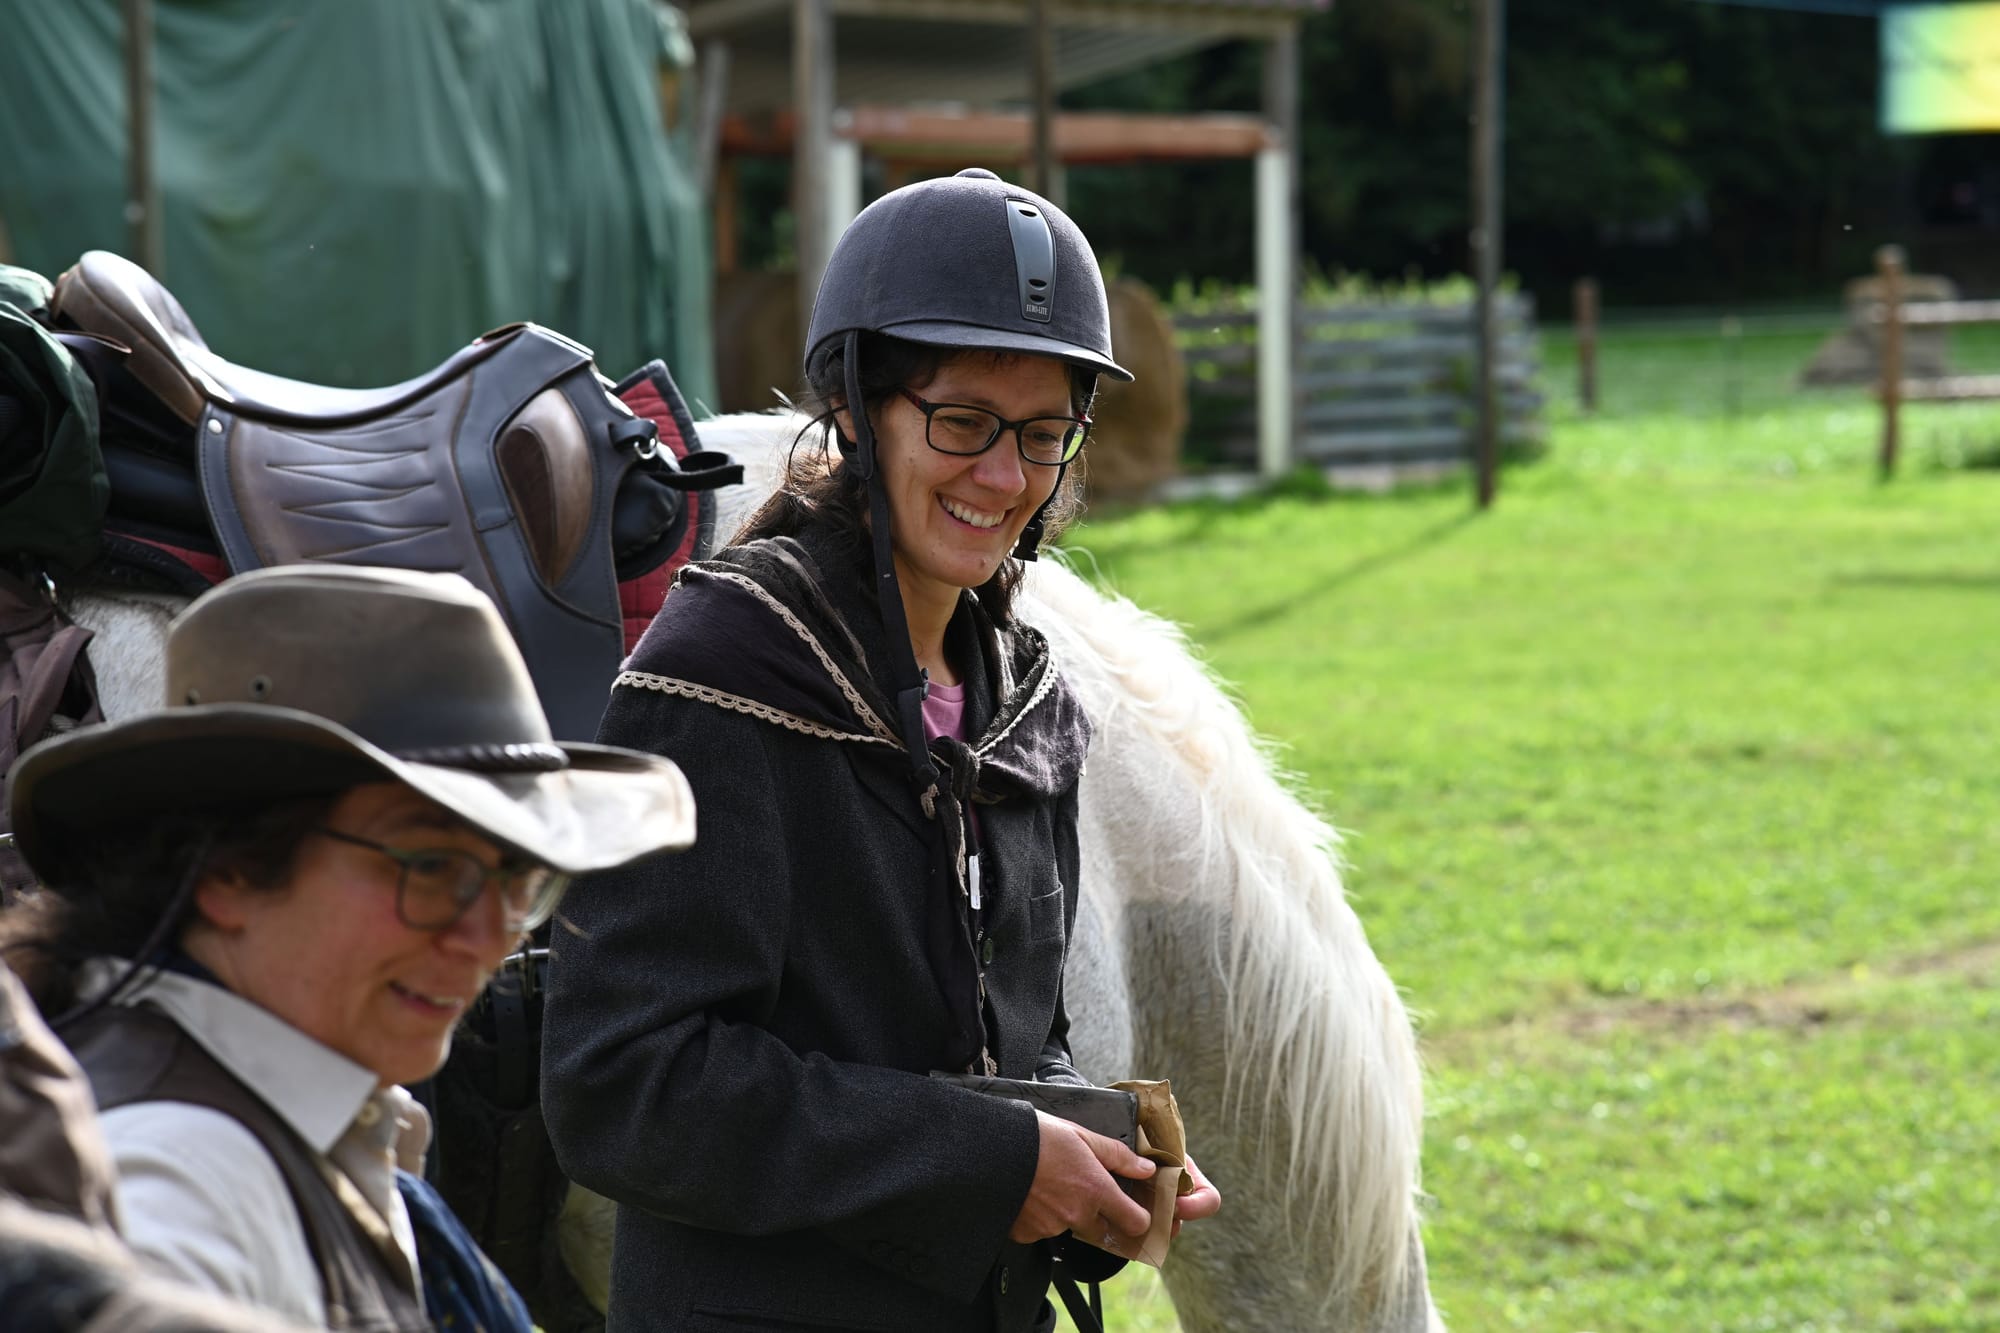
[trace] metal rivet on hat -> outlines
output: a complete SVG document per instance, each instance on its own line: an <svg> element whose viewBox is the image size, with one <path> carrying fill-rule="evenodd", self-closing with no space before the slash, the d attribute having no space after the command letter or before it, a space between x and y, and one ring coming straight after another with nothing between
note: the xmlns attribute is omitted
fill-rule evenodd
<svg viewBox="0 0 2000 1333"><path fill-rule="evenodd" d="M264 675L260 675L253 678L249 683L249 692L252 700L261 700L268 696L272 688L272 683L269 677Z"/></svg>

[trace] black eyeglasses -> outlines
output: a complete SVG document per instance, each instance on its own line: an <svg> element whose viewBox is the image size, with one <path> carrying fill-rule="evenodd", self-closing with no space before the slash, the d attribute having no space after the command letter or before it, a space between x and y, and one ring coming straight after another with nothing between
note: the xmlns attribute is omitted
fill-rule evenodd
<svg viewBox="0 0 2000 1333"><path fill-rule="evenodd" d="M396 908L399 919L413 929L438 932L449 928L478 900L489 882L496 887L511 931L528 931L549 919L568 882L568 877L542 864L510 861L491 868L467 850L441 848L404 850L320 825L313 830L326 837L376 852L395 862L399 869Z"/></svg>
<svg viewBox="0 0 2000 1333"><path fill-rule="evenodd" d="M1042 416L1012 422L987 409L968 405L930 402L903 386L896 391L926 415L927 444L934 450L953 455L978 455L991 447L1003 431L1013 430L1022 459L1041 466L1058 466L1073 460L1085 444L1091 422L1087 417Z"/></svg>

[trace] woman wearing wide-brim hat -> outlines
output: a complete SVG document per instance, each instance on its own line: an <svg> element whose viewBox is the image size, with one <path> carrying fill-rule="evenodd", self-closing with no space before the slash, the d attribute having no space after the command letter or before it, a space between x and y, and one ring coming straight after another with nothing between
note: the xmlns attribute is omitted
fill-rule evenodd
<svg viewBox="0 0 2000 1333"><path fill-rule="evenodd" d="M521 658L491 602L458 577L327 565L264 570L232 580L192 604L169 633L165 708L47 742L22 757L10 793L17 844L46 887L4 923L7 954L90 1074L119 1181L117 1203L126 1240L160 1268L322 1328L428 1328L415 1232L452 1223L414 1179L430 1127L402 1084L426 1079L444 1062L454 1025L525 932L552 914L569 876L625 865L692 841L693 803L681 773L667 760L601 746L554 743ZM509 1292L477 1290L489 1274L476 1262L454 1282L482 1322L512 1323L520 1313Z"/></svg>

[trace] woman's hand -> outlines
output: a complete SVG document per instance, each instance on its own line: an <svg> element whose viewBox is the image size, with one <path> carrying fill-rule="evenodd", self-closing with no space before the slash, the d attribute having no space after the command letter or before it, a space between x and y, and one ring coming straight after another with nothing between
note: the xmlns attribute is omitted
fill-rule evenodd
<svg viewBox="0 0 2000 1333"><path fill-rule="evenodd" d="M1178 1236L1183 1222L1211 1217L1219 1211L1222 1201L1219 1191L1208 1181L1191 1157L1186 1157L1185 1162L1186 1176L1194 1182L1194 1189L1176 1199L1173 1225L1170 1239Z"/></svg>
<svg viewBox="0 0 2000 1333"><path fill-rule="evenodd" d="M1026 1244L1077 1229L1088 1234L1096 1227L1111 1227L1129 1236L1143 1236L1151 1223L1147 1211L1123 1193L1113 1175L1145 1180L1155 1174L1155 1165L1119 1142L1037 1110L1041 1141L1034 1178L1024 1203L1008 1234L1011 1241Z"/></svg>

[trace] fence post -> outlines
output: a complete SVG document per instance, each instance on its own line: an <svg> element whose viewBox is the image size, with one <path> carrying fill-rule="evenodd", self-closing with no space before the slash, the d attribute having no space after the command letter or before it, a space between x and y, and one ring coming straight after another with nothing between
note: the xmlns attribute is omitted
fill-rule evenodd
<svg viewBox="0 0 2000 1333"><path fill-rule="evenodd" d="M1893 477L1899 444L1899 412L1902 395L1903 367L1903 293L1904 257L1900 246L1884 245L1876 255L1882 302L1882 323L1879 349L1880 379L1878 394L1882 408L1882 428L1878 468L1880 479L1886 481Z"/></svg>
<svg viewBox="0 0 2000 1333"><path fill-rule="evenodd" d="M1597 350L1599 311L1599 287L1595 278L1582 278L1575 282L1573 290L1573 311L1578 369L1578 391L1581 410L1587 413L1594 412L1597 406Z"/></svg>

